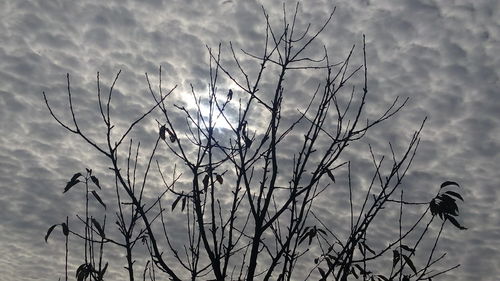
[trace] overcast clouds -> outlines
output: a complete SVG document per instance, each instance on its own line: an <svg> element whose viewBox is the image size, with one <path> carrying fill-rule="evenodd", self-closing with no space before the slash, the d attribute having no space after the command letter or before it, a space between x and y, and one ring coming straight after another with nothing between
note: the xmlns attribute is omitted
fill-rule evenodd
<svg viewBox="0 0 500 281"><path fill-rule="evenodd" d="M260 4L264 5L276 22L281 18L281 2L273 1L166 1L158 0L136 1L95 1L9 0L0 2L0 198L2 219L0 223L0 274L2 280L57 280L63 273L62 249L56 239L45 245L43 237L48 227L74 213L69 198L78 198L61 194L64 183L73 173L87 167L105 167L109 164L100 164L95 152L57 125L44 106L41 94L45 90L59 116L67 119L65 76L69 71L79 116L85 126L90 127L98 117L95 104L96 72L100 70L103 87L108 87L119 69L123 71L118 83L114 117L117 122L130 120L151 105L143 72L151 73L155 84L159 65L163 67L165 88L177 86L176 99L191 85L202 91L207 83L208 57L205 45L216 47L219 42L232 42L249 50L257 50L262 44L263 19ZM450 179L461 183L466 200L460 217L469 230L457 234L449 227L441 247L449 252L448 259L463 265L442 280L492 280L500 275L500 195L499 191L500 149L500 21L498 1L434 1L430 0L380 1L314 1L303 2L299 24L319 24L334 6L338 7L333 22L320 39L329 49L335 61L346 55L351 45L362 43L362 34L366 34L372 110L376 112L397 96L411 98L408 107L387 125L373 131L364 142L385 150L389 141L402 145L424 117L428 118L419 152L407 181L412 188L423 188L420 192L434 194L425 187ZM309 84L300 80L292 86L299 93ZM146 128L137 134L148 134Z"/></svg>

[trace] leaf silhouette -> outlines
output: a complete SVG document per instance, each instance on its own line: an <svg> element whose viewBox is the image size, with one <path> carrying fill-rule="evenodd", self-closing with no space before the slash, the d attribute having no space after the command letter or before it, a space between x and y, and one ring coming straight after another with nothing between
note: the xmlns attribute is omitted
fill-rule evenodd
<svg viewBox="0 0 500 281"><path fill-rule="evenodd" d="M354 268L351 268L351 272L354 276L357 280L359 277L359 276L356 272Z"/></svg>
<svg viewBox="0 0 500 281"><path fill-rule="evenodd" d="M459 187L459 184L457 182L451 181L446 181L442 183L440 188L442 189L443 188L447 186L453 185Z"/></svg>
<svg viewBox="0 0 500 281"><path fill-rule="evenodd" d="M208 174L206 175L205 176L202 181L204 190L206 192L208 188L209 180L209 176Z"/></svg>
<svg viewBox="0 0 500 281"><path fill-rule="evenodd" d="M78 172L79 173L75 173L70 180L70 182L71 182L75 181L78 177L82 176L82 174Z"/></svg>
<svg viewBox="0 0 500 281"><path fill-rule="evenodd" d="M456 192L450 191L446 191L445 193L455 197L461 200L461 201L465 201L464 200L460 194Z"/></svg>
<svg viewBox="0 0 500 281"><path fill-rule="evenodd" d="M69 235L69 229L66 223L62 223L61 226L62 226L62 230L64 235L67 236Z"/></svg>
<svg viewBox="0 0 500 281"><path fill-rule="evenodd" d="M75 185L81 181L77 179L75 180L71 180L68 182L67 183L64 189L63 193L65 193Z"/></svg>
<svg viewBox="0 0 500 281"><path fill-rule="evenodd" d="M413 249L406 245L402 244L400 247L403 249L412 253L414 252L414 249Z"/></svg>
<svg viewBox="0 0 500 281"><path fill-rule="evenodd" d="M216 176L216 180L221 184L223 184L223 179L221 175L217 174Z"/></svg>
<svg viewBox="0 0 500 281"><path fill-rule="evenodd" d="M178 196L175 200L172 205L172 211L173 211L181 198L183 197L182 194Z"/></svg>
<svg viewBox="0 0 500 281"><path fill-rule="evenodd" d="M394 250L393 251L393 269L396 266L400 259L400 255L398 251Z"/></svg>
<svg viewBox="0 0 500 281"><path fill-rule="evenodd" d="M86 279L89 275L90 274L92 269L91 265L87 264L83 264L81 265L80 265L76 272L77 281L82 281Z"/></svg>
<svg viewBox="0 0 500 281"><path fill-rule="evenodd" d="M417 274L416 268L415 267L413 263L409 257L405 255L402 255L407 264L408 264L414 273Z"/></svg>
<svg viewBox="0 0 500 281"><path fill-rule="evenodd" d="M103 229L99 223L96 219L92 218L92 222L96 228L98 232L102 238L105 238L105 234Z"/></svg>
<svg viewBox="0 0 500 281"><path fill-rule="evenodd" d="M466 230L467 228L459 224L457 220L453 217L447 214L444 215L446 219L450 221L454 226L462 230Z"/></svg>
<svg viewBox="0 0 500 281"><path fill-rule="evenodd" d="M326 169L326 172L330 179L335 183L336 181L334 176L332 172L328 169Z"/></svg>
<svg viewBox="0 0 500 281"><path fill-rule="evenodd" d="M367 250L371 253L375 255L376 254L375 251L372 250L365 242L361 242L366 250Z"/></svg>
<svg viewBox="0 0 500 281"><path fill-rule="evenodd" d="M97 193L96 191L92 191L93 196L94 196L99 203L106 209L106 204L105 204Z"/></svg>
<svg viewBox="0 0 500 281"><path fill-rule="evenodd" d="M166 138L165 132L166 130L165 125L162 125L160 128L159 135L162 140L165 140Z"/></svg>
<svg viewBox="0 0 500 281"><path fill-rule="evenodd" d="M183 212L185 208L186 204L186 198L188 197L183 197L182 202L181 212Z"/></svg>
<svg viewBox="0 0 500 281"><path fill-rule="evenodd" d="M100 189L101 189L101 186L100 186L98 178L92 175L91 178L91 179L96 186Z"/></svg>
<svg viewBox="0 0 500 281"><path fill-rule="evenodd" d="M383 275L377 275L377 277L385 281L389 281L389 279Z"/></svg>
<svg viewBox="0 0 500 281"><path fill-rule="evenodd" d="M45 236L45 241L46 243L51 233L56 226L60 224L54 224L56 225L52 225L48 230Z"/></svg>
<svg viewBox="0 0 500 281"><path fill-rule="evenodd" d="M167 133L168 131L170 141L173 143L177 140L177 138L175 134L176 133L174 133L168 128L166 128Z"/></svg>
<svg viewBox="0 0 500 281"><path fill-rule="evenodd" d="M318 270L322 277L322 278L326 280L326 276L327 277L325 272L322 268L318 267Z"/></svg>

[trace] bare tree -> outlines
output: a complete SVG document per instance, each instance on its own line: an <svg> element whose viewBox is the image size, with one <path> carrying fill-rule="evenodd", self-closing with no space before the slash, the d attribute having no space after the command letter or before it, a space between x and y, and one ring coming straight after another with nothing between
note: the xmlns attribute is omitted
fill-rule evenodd
<svg viewBox="0 0 500 281"><path fill-rule="evenodd" d="M158 91L154 90L146 73L147 85L154 103L148 111L125 127L117 138L110 112L113 88L119 77L118 72L107 97L101 97L100 78L97 74L97 98L101 117L106 130L101 142L94 141L83 131L76 118L72 100L69 73L67 77L67 89L72 120L68 123L57 117L44 94L45 102L53 118L68 131L79 136L90 146L109 160L114 177L117 208L115 212L118 235L109 236L106 215L89 213L89 200L95 200L106 210L106 205L98 193L100 182L90 169L74 174L65 187L64 192L81 183L85 185L85 217L76 216L84 228L79 232L67 222L61 224L67 245L70 234L84 241L84 262L76 271L77 280L103 280L108 264L103 261L104 249L116 247L126 253L126 267L131 281L139 277L152 280L165 276L173 280L317 280L430 280L456 267L434 271L435 266L445 255L436 257L436 248L446 221L463 230L457 219L458 211L457 200L463 200L460 194L450 189L459 185L452 181L443 182L435 197L426 202L408 202L404 197L403 181L415 156L425 119L416 130L402 153L396 153L392 146L389 157L378 157L369 146L373 171L364 188L353 188L351 178L351 160L344 158L349 146L363 138L371 128L391 118L406 105L407 99L401 101L397 98L373 120L365 120L368 92L365 41L363 36L363 62L361 66L350 67L354 46L340 63L331 63L326 47L321 50L311 50L313 44L331 21L335 11L314 32L308 25L300 35L296 25L298 4L290 18L285 11L281 28L272 26L269 16L263 8L265 27L264 45L261 53L237 52L231 43L228 48L232 63L224 63L221 59L222 45L215 50L207 47L210 58L210 79L208 93L201 95L191 86L194 110L167 100L176 87L164 92L160 67ZM322 82L312 89L304 106L292 114L285 104L290 95L286 79L301 72L316 73L322 77ZM154 113L160 113L157 136L140 178L137 167L141 151L139 143L129 138L132 131ZM331 226L344 218L321 215L320 199L333 189L348 190L345 202L349 202L348 228L336 229ZM396 210L399 216L395 231L388 240L380 241L368 235L384 209ZM185 216L183 241L173 237L171 220L180 214ZM160 150L185 164L181 169L158 161ZM417 219L403 228L402 213L410 209L423 210ZM414 262L418 247L426 241L433 241L432 251L418 253L427 263L418 265ZM138 246L147 249L148 257L133 256ZM220 87L221 76L236 86L232 89ZM148 259L141 268L133 267L136 257ZM439 223L439 233L431 238L431 223ZM184 115L186 125L175 123L173 117ZM145 192L159 191L159 184L163 188L154 198L146 197ZM163 181L147 180L154 171ZM165 165L174 171L170 179L164 172ZM361 89L356 88L354 80L361 80ZM253 61L256 66L250 69L247 61ZM126 161L118 159L124 150ZM310 53L321 54L318 58L310 57ZM48 230L47 239L57 224Z"/></svg>

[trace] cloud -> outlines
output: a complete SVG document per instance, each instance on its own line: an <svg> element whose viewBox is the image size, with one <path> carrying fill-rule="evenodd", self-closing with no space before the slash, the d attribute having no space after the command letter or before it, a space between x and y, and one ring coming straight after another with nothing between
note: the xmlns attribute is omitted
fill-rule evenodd
<svg viewBox="0 0 500 281"><path fill-rule="evenodd" d="M45 91L56 115L70 124L65 75L69 71L76 111L82 128L98 143L104 142L96 91L96 71L100 72L101 98L106 98L116 73L122 70L115 88L111 116L117 123L115 134L123 133L129 123L153 105L143 72L148 72L154 91L158 89L158 66L162 65L164 91L178 85L172 97L188 107L193 106L190 83L201 97L207 92L209 56L205 45L215 49L222 42L223 63L227 63L231 57L227 43L231 40L237 52L241 48L258 55L262 52L265 23L260 5L264 4L274 27L279 28L283 6L266 1L114 1L104 3L97 1L63 2L22 0L0 3L0 41L0 145L0 201L4 214L0 227L0 275L6 280L48 279L63 275L63 248L60 233L55 235L48 245L44 244L43 237L48 227L83 209L78 192L62 195L62 187L72 174L91 166L107 187L113 186L108 167L87 144L66 132L52 120L44 104L41 92ZM404 184L416 193L407 193L410 199L423 200L433 196L440 182L450 179L461 183L465 197L461 218L469 230L458 234L447 228L444 247L449 253L450 261L462 264L460 268L446 275L443 280L489 280L500 273L493 263L500 258L498 243L500 219L498 215L498 172L500 127L496 117L500 111L498 92L500 74L498 4L494 1L458 1L452 5L440 2L407 0L396 3L392 1L339 1L331 24L319 39L326 46L333 61L344 59L352 45L356 44L353 66L361 64L361 35L366 33L369 77L368 117L372 118L382 113L395 97L410 98L409 105L388 123L374 128L365 139L345 154L358 164L355 169L360 173L352 179L359 189L366 187L366 179L373 170L366 153L368 143L372 145L377 155L390 153L388 141L400 152L424 117L428 116L418 154ZM286 81L289 109L283 112L297 115L296 108L303 108L304 97L322 80L322 76L309 77L297 71ZM297 26L303 26L310 21L314 31L334 5L328 1L311 1L301 5ZM340 212L326 207L330 202L321 202L318 210L347 221L345 192L331 189ZM156 136L157 124L153 119L131 134L142 141L141 148L146 152ZM235 88L235 98L243 94L226 78L221 78L221 92ZM180 132L187 130L183 115L174 115L173 121ZM255 65L242 55L242 65L250 66L249 77L256 77ZM272 87L272 81L264 80L260 94ZM113 190L103 190L103 198L113 198ZM373 232L386 236L383 223ZM173 227L179 229L179 219L174 216ZM182 239L181 230L173 232L176 239ZM292 122L293 117L286 116L283 122ZM293 154L292 145L284 155ZM289 160L282 169L290 170ZM73 265L81 261L71 257ZM291 144L298 138L292 135ZM389 211L386 217L394 219ZM110 257L121 255L113 252Z"/></svg>

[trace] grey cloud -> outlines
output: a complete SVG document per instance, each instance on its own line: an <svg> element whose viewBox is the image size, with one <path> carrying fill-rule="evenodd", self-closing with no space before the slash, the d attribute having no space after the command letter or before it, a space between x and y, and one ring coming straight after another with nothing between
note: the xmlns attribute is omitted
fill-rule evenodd
<svg viewBox="0 0 500 281"><path fill-rule="evenodd" d="M25 280L63 276L63 250L57 235L46 246L42 240L47 227L82 209L79 193L61 195L63 185L72 174L89 166L98 172L106 186L112 186L106 163L74 136L70 136L51 119L40 95L45 91L57 115L66 121L71 121L67 106L65 73L70 72L75 104L82 127L97 140L102 141L103 127L93 125L100 122L96 96L96 72L100 70L102 94L106 97L115 74L121 68L123 72L116 86L112 116L118 123L117 132L123 132L127 123L153 104L143 74L147 71L156 92L158 66L162 64L164 89L179 85L172 98L182 97L184 105L191 105L189 83L193 84L198 94L203 95L207 85L208 57L205 44L215 48L221 40L225 44L223 55L228 58L227 42L232 41L237 49L242 48L257 54L262 51L264 24L258 1L235 1L225 4L220 1L140 1L103 3L87 1L77 3L46 1L1 2L0 46L0 113L1 119L0 198L7 217L0 225L0 272L5 280ZM320 39L328 46L331 59L344 58L352 44L356 43L356 64L361 64L359 47L362 33L366 33L370 91L368 116L374 117L397 96L411 98L409 105L389 123L373 129L364 140L349 150L345 156L353 160L354 186L359 189L366 188L372 165L366 151L369 142L378 156L390 153L388 141L400 152L424 116L429 117L415 162L406 179L405 186L415 192L407 192L408 200L427 200L435 194L437 185L444 180L453 179L461 183L466 200L462 210L463 221L471 229L462 233L447 232L443 245L463 266L446 276L444 280L488 280L499 274L494 262L500 258L498 243L498 187L499 133L497 118L500 107L498 95L499 67L498 3L494 1L459 1L449 4L432 1L404 1L396 3L372 1L340 1L331 26ZM318 210L334 226L347 231L349 218L346 190L330 189L324 198L333 198L333 202L320 202ZM297 114L295 108L303 108L304 96L322 80L323 76L307 77L294 72L287 83L290 107L283 122L292 122ZM333 4L316 1L303 3L298 23L312 22L313 26L326 17ZM144 149L156 139L157 121L150 120L131 134L143 141ZM264 2L276 29L280 26L282 6ZM172 119L181 132L186 131L184 115L173 110ZM393 234L386 231L391 224L381 224L373 230L374 235L387 238ZM183 241L180 218L173 216L174 238ZM272 81L264 81L261 94L272 88ZM102 190L105 200L114 197L111 189ZM392 210L382 217L388 221L395 219ZM295 148L291 146L282 154L293 155ZM251 66L251 78L256 69L244 58L244 64ZM120 254L112 252L108 258L116 260ZM171 160L162 151L160 160ZM345 180L339 180L339 186L346 186ZM226 79L220 87L231 85ZM71 263L75 265L80 261L73 257ZM288 161L282 170L291 169ZM288 12L295 6L287 3ZM292 144L297 137L291 136L289 140Z"/></svg>

